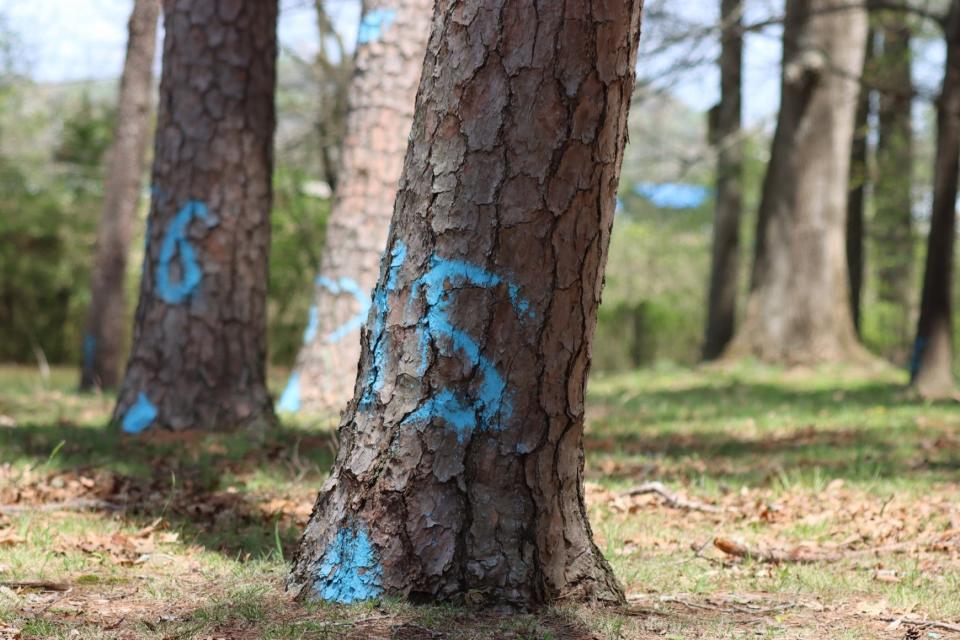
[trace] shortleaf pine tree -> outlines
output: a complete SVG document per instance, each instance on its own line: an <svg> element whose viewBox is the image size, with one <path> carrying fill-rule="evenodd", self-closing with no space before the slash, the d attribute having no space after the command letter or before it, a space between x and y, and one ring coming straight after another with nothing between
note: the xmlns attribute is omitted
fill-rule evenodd
<svg viewBox="0 0 960 640"><path fill-rule="evenodd" d="M780 111L760 205L752 281L745 317L726 354L731 357L753 356L763 361L793 365L870 359L855 333L850 301L846 249L846 221L850 156L868 24L865 8L841 0L787 0L784 28L784 46Z"/></svg>
<svg viewBox="0 0 960 640"><path fill-rule="evenodd" d="M128 28L128 45L121 79L113 143L108 163L103 212L99 223L91 289L91 304L88 311L83 341L80 389L87 390L97 387L114 388L119 382L122 364L121 360L128 321L125 282L128 255L142 190L145 158L153 99L153 64L161 0L135 0Z"/></svg>
<svg viewBox="0 0 960 640"><path fill-rule="evenodd" d="M960 0L952 0L946 26L947 56L941 94L938 102L936 155L935 159L933 200L919 319L911 366L911 384L924 396L931 398L947 397L956 394L952 368L953 354L952 292L956 227L956 205L960 167Z"/></svg>
<svg viewBox="0 0 960 640"><path fill-rule="evenodd" d="M622 601L623 592L592 538L584 502L583 457L584 396L633 89L641 0L590 0L565 3L517 0L441 0L436 10L393 220L369 319L363 333L361 362L353 397L341 421L339 454L301 541L289 585L300 597L347 603L391 594L419 601L462 600L527 607L562 598Z"/></svg>
<svg viewBox="0 0 960 640"><path fill-rule="evenodd" d="M378 0L366 3L358 34L355 68L349 88L349 108L334 203L327 227L320 274L315 278L315 291L303 344L294 369L279 401L278 410L287 412L338 413L351 398L360 352L360 331L370 309L372 291L376 283L410 131L417 89L433 11L433 0Z"/></svg>
<svg viewBox="0 0 960 640"><path fill-rule="evenodd" d="M165 1L165 38L152 183L153 193L132 351L114 415L126 433L139 433L148 428L228 430L241 427L259 429L274 423L272 404L265 384L267 283L275 88L277 0L199 2Z"/></svg>

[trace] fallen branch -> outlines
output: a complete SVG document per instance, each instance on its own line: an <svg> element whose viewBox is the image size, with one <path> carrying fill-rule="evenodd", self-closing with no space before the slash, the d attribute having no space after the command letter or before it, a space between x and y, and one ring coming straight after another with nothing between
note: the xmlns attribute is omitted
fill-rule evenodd
<svg viewBox="0 0 960 640"><path fill-rule="evenodd" d="M32 590L49 591L64 592L70 590L71 586L67 584L45 581L0 581L0 586L16 590Z"/></svg>
<svg viewBox="0 0 960 640"><path fill-rule="evenodd" d="M11 504L7 505L0 505L0 515L19 515L34 512L41 512L45 513L63 511L118 511L124 509L120 505L97 499L77 499L60 502L44 503L32 505Z"/></svg>
<svg viewBox="0 0 960 640"><path fill-rule="evenodd" d="M621 493L622 496L629 497L634 497L649 494L656 494L663 498L665 504L670 507L682 510L712 513L721 513L725 511L724 508L694 500L685 499L671 492L660 482L648 482L628 490Z"/></svg>
<svg viewBox="0 0 960 640"><path fill-rule="evenodd" d="M732 540L718 537L713 542L714 547L728 555L741 558L749 558L759 562L773 564L796 563L802 564L838 562L842 560L907 550L915 547L917 542L907 542L867 549L833 552L821 551L802 546L798 546L788 550L780 549L772 549L754 548Z"/></svg>
<svg viewBox="0 0 960 640"><path fill-rule="evenodd" d="M896 618L888 616L877 618L884 622L899 622L903 624L921 627L931 627L954 632L960 632L960 624L951 623L940 621L906 617Z"/></svg>

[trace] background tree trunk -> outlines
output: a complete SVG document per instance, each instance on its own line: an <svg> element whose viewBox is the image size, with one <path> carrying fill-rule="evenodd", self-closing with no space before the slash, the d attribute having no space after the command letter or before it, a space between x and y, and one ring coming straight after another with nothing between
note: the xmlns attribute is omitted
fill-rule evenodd
<svg viewBox="0 0 960 640"><path fill-rule="evenodd" d="M863 8L836 9L849 4L839 0L788 0L784 31L784 53L781 108L762 196L756 262L746 316L728 352L731 357L752 355L770 363L801 364L866 358L866 353L859 345L852 321L845 241L849 165L855 115L868 26L866 12Z"/></svg>
<svg viewBox="0 0 960 640"><path fill-rule="evenodd" d="M956 204L960 166L960 0L952 0L947 25L947 60L942 90L938 105L938 131L934 178L933 204L918 327L911 369L912 385L927 397L942 397L954 393L954 379L952 371L952 284L956 218Z"/></svg>
<svg viewBox="0 0 960 640"><path fill-rule="evenodd" d="M87 317L83 343L80 388L85 391L94 387L113 388L119 383L122 348L126 332L127 310L124 284L130 243L142 188L145 155L153 94L152 78L160 0L136 0L129 21L127 50L119 91L113 146L111 150L105 189L104 210L99 224L91 287L92 300Z"/></svg>
<svg viewBox="0 0 960 640"><path fill-rule="evenodd" d="M912 225L912 177L913 155L912 105L913 81L911 68L912 58L910 50L911 30L902 13L881 16L879 29L882 51L876 66L876 79L880 88L877 151L877 178L874 188L875 211L871 233L875 250L871 261L874 265L878 300L884 304L884 317L889 323L888 332L895 337L895 343L883 355L903 365L908 360L912 303L914 299L914 241Z"/></svg>
<svg viewBox="0 0 960 640"><path fill-rule="evenodd" d="M861 90L858 98L851 154L848 202L847 207L846 249L847 263L850 286L850 300L852 317L856 331L860 333L862 294L864 281L866 196L867 187L870 182L869 169L869 135L872 91L868 89L872 76L876 35L870 28L866 41L864 60L861 75Z"/></svg>
<svg viewBox="0 0 960 640"><path fill-rule="evenodd" d="M733 336L739 280L739 239L742 202L743 159L741 138L743 33L742 28L743 0L721 0L722 44L720 58L721 86L721 100L716 109L716 128L713 133L718 155L717 163L716 208L713 234L711 270L704 352L704 359L712 360L720 356Z"/></svg>
<svg viewBox="0 0 960 640"><path fill-rule="evenodd" d="M396 2L374 0L365 4L356 56L356 66L349 92L349 108L335 201L328 224L320 274L315 280L315 296L301 353L277 408L283 411L338 412L351 398L360 352L359 333L370 307L370 298L377 279L379 261L386 239L409 134L433 7L433 0L403 0Z"/></svg>
<svg viewBox="0 0 960 640"><path fill-rule="evenodd" d="M277 1L168 2L165 6L165 41L153 178L153 196L132 352L114 416L127 432L136 433L148 427L226 429L242 426L261 427L273 422L272 405L265 385L266 305L274 113Z"/></svg>
<svg viewBox="0 0 960 640"><path fill-rule="evenodd" d="M639 0L529 3L523 0L443 0L436 10L390 236L362 345L362 358L354 396L342 420L340 449L334 471L322 490L301 544L289 586L301 596L348 602L389 594L429 600L463 599L533 605L558 598L623 600L622 590L592 539L582 494L584 395L634 78L641 4Z"/></svg>

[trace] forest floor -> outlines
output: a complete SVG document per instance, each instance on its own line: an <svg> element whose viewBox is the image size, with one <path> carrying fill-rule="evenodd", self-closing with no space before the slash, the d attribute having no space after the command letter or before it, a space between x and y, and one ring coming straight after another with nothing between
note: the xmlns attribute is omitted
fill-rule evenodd
<svg viewBox="0 0 960 640"><path fill-rule="evenodd" d="M429 607L390 602L349 607L293 604L283 590L286 566L334 454L332 424L291 423L262 442L227 435L120 437L104 428L112 398L74 393L75 371L55 370L45 379L35 369L0 367L0 638L145 638L194 639L395 638L401 640L528 640L685 638L960 639L960 405L925 404L903 390L904 376L891 370L867 375L839 369L789 372L746 366L731 369L665 370L597 377L592 381L587 437L587 493L595 536L629 592L629 604L619 608L557 606L534 615L504 615L451 606Z"/></svg>

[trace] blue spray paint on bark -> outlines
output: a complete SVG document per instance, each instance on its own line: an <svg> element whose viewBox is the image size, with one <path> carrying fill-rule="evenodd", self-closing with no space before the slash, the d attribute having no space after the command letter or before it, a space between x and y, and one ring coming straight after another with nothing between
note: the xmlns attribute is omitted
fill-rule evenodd
<svg viewBox="0 0 960 640"><path fill-rule="evenodd" d="M301 409L300 376L299 372L293 372L290 377L285 387L277 404L277 408L278 412L295 413Z"/></svg>
<svg viewBox="0 0 960 640"><path fill-rule="evenodd" d="M140 434L150 426L156 418L158 414L156 408L142 391L138 396L136 403L129 408L122 421L122 428L125 433L133 435Z"/></svg>
<svg viewBox="0 0 960 640"><path fill-rule="evenodd" d="M156 288L161 298L169 304L178 304L184 301L196 288L202 280L203 274L194 249L187 239L187 235L190 223L196 218L205 221L209 227L215 225L217 221L210 214L205 204L191 199L176 215L163 238L156 277ZM173 282L170 274L171 262L178 257L181 268L181 275L179 281Z"/></svg>
<svg viewBox="0 0 960 640"><path fill-rule="evenodd" d="M84 335L82 348L83 368L88 371L94 369L96 354L97 342L96 337L88 333Z"/></svg>
<svg viewBox="0 0 960 640"><path fill-rule="evenodd" d="M403 242L397 241L390 253L390 260L386 282L384 286L378 286L374 293L372 305L375 313L371 329L370 346L373 355L371 364L366 376L365 390L360 402L360 408L368 408L372 403L375 396L382 386L388 347L385 334L387 316L390 312L389 297L396 289L399 270L406 260L407 250Z"/></svg>
<svg viewBox="0 0 960 640"><path fill-rule="evenodd" d="M396 9L381 8L370 11L362 18L358 33L358 44L366 44L380 39L383 33L393 22L396 16Z"/></svg>
<svg viewBox="0 0 960 640"><path fill-rule="evenodd" d="M361 328L367 317L372 304L369 293L365 292L355 280L344 276L336 280L319 275L316 280L316 285L327 290L334 295L349 294L360 304L360 310L345 323L323 338L326 343L335 343Z"/></svg>
<svg viewBox="0 0 960 640"><path fill-rule="evenodd" d="M338 531L334 539L325 550L315 575L314 590L320 598L326 601L347 604L378 598L383 592L381 584L382 576L382 568L376 556L376 552L365 529L361 527L344 527Z"/></svg>

